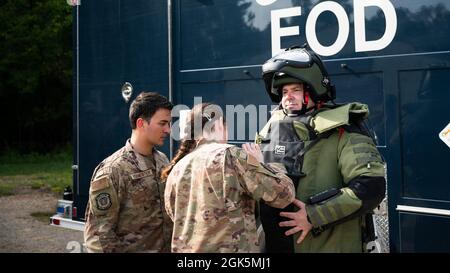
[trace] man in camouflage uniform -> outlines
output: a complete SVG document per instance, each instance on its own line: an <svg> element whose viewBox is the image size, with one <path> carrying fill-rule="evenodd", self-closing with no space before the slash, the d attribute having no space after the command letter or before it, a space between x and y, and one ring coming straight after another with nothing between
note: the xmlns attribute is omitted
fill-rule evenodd
<svg viewBox="0 0 450 273"><path fill-rule="evenodd" d="M296 186L297 198L284 212L277 211L262 203L260 213L266 237L266 251L271 252L364 252L364 244L374 239L371 211L378 206L385 196L386 185L384 163L369 132L363 122L369 115L367 104L353 103L340 105L324 103L335 98L335 89L331 84L326 69L318 56L307 47L303 48L290 48L267 61L263 66L263 75L268 93L274 102L281 102L279 110L274 111L270 120L257 137L257 142L262 144L265 162L282 162Z"/></svg>
<svg viewBox="0 0 450 273"><path fill-rule="evenodd" d="M174 222L174 228L172 240L172 252L261 252L257 236L254 211L256 200L264 200L268 205L279 208L283 208L292 202L295 194L292 182L284 173L286 171L281 164L263 164L258 161L262 159L261 151L253 144L245 150L232 145L225 144L226 140L219 142L200 141L197 148L176 163L167 179L167 185L165 193L166 209L169 215ZM256 153L260 154L260 159L255 158ZM217 122L215 128L219 127Z"/></svg>
<svg viewBox="0 0 450 273"><path fill-rule="evenodd" d="M164 154L156 150L154 146L163 144L165 136L169 136L172 104L164 97L156 93L143 92L131 103L129 115L132 131L131 138L127 140L125 146L101 162L94 171L89 192L89 200L86 210L85 244L88 252L170 252L170 241L172 229L172 224L164 209L164 185L160 180L160 170L168 164L168 159Z"/></svg>

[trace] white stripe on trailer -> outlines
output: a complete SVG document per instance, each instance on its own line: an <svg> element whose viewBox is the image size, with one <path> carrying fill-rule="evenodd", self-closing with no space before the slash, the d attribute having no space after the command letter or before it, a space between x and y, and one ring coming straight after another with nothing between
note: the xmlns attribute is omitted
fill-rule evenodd
<svg viewBox="0 0 450 273"><path fill-rule="evenodd" d="M85 223L80 221L75 221L71 219L61 217L57 214L51 217L50 218L50 225L58 227L62 227L80 231L84 231L85 227ZM57 222L59 221L59 225L54 223Z"/></svg>
<svg viewBox="0 0 450 273"><path fill-rule="evenodd" d="M437 215L450 216L450 210L438 209L429 208L423 207L416 207L412 206L398 205L396 209L397 211L408 212L413 212L420 213Z"/></svg>

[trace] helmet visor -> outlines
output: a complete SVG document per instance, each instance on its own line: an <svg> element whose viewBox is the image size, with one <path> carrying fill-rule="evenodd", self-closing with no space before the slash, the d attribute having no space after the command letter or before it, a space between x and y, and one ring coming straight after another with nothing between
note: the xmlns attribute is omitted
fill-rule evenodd
<svg viewBox="0 0 450 273"><path fill-rule="evenodd" d="M265 73L279 71L285 66L292 66L300 68L305 67L310 67L312 64L312 59L310 55L306 51L302 50L293 50L289 51L284 51L270 59L265 63L264 63L262 68L263 74Z"/></svg>

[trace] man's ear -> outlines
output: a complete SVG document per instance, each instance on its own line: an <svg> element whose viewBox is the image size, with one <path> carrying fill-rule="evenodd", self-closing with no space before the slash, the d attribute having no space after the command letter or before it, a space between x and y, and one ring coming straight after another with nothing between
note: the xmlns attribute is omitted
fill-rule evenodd
<svg viewBox="0 0 450 273"><path fill-rule="evenodd" d="M142 128L144 125L145 120L142 118L138 118L136 121L136 128Z"/></svg>

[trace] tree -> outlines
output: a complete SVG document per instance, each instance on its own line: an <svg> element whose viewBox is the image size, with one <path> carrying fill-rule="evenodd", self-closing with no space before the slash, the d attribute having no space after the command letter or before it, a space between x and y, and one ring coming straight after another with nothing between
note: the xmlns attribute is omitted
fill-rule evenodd
<svg viewBox="0 0 450 273"><path fill-rule="evenodd" d="M47 151L56 145L67 143L71 137L72 95L71 91L72 59L72 8L64 0L2 0L0 4L0 51L2 55L0 59L0 115L1 127L0 151L8 147L24 152L33 151Z"/></svg>

